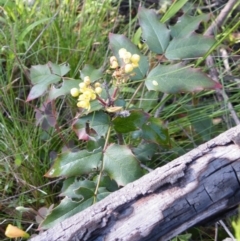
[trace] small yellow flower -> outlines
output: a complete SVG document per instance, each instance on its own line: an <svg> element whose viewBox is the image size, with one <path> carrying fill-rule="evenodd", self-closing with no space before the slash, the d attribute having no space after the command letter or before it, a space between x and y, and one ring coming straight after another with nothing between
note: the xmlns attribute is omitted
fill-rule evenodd
<svg viewBox="0 0 240 241"><path fill-rule="evenodd" d="M80 101L81 100L85 100L85 96L82 94L80 95L79 96L78 100Z"/></svg>
<svg viewBox="0 0 240 241"><path fill-rule="evenodd" d="M30 235L17 227L10 224L9 224L6 229L5 234L8 238L18 238L20 237L25 238L29 238L30 236Z"/></svg>
<svg viewBox="0 0 240 241"><path fill-rule="evenodd" d="M97 82L93 85L96 87L94 88L99 87L102 85L98 82Z"/></svg>
<svg viewBox="0 0 240 241"><path fill-rule="evenodd" d="M117 69L115 68L119 67L119 65L117 61L112 61L114 62L111 62L110 68L113 69Z"/></svg>
<svg viewBox="0 0 240 241"><path fill-rule="evenodd" d="M76 88L72 88L70 91L71 95L74 97L75 97L79 96L79 90Z"/></svg>
<svg viewBox="0 0 240 241"><path fill-rule="evenodd" d="M127 51L125 48L121 48L121 50L120 48L118 52L120 57L120 58L124 58L125 54Z"/></svg>
<svg viewBox="0 0 240 241"><path fill-rule="evenodd" d="M133 54L131 57L131 62L137 64L139 63L140 57L138 54Z"/></svg>
<svg viewBox="0 0 240 241"><path fill-rule="evenodd" d="M89 110L90 108L90 102L86 100L81 100L83 101L79 101L77 104L78 107L80 108L84 108Z"/></svg>
<svg viewBox="0 0 240 241"><path fill-rule="evenodd" d="M133 67L132 64L126 64L124 70L125 68L125 73L129 73L133 71Z"/></svg>
<svg viewBox="0 0 240 241"><path fill-rule="evenodd" d="M91 100L95 100L96 98L96 94L94 93L92 93L91 98Z"/></svg>
<svg viewBox="0 0 240 241"><path fill-rule="evenodd" d="M90 85L91 81L89 76L85 76L84 78L84 82L86 85L86 86Z"/></svg>
<svg viewBox="0 0 240 241"><path fill-rule="evenodd" d="M79 85L80 89L85 89L87 87L85 83L83 82L82 81Z"/></svg>
<svg viewBox="0 0 240 241"><path fill-rule="evenodd" d="M95 93L100 94L102 92L102 88L100 87L96 87L95 89Z"/></svg>
<svg viewBox="0 0 240 241"><path fill-rule="evenodd" d="M137 68L139 65L140 64L136 63L132 62L132 64L133 68Z"/></svg>
<svg viewBox="0 0 240 241"><path fill-rule="evenodd" d="M115 61L117 62L117 58L115 56L111 56L110 59L110 63L111 63Z"/></svg>
<svg viewBox="0 0 240 241"><path fill-rule="evenodd" d="M130 52L126 52L123 57L123 60L125 64L127 64L131 62L131 58L132 54Z"/></svg>

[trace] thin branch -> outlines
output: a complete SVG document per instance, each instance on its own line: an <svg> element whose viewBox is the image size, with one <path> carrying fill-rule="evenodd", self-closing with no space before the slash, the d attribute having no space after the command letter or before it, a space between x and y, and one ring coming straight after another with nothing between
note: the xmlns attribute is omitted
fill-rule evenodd
<svg viewBox="0 0 240 241"><path fill-rule="evenodd" d="M216 19L210 26L206 31L204 34L205 36L214 35L214 34L219 26L220 27L226 19L228 15L232 10L235 5L235 4L240 3L238 0L229 0ZM236 125L240 124L240 121L230 101L229 102L229 98L223 89L221 90L216 90L217 94L217 98L221 101L223 100L228 103L227 104L228 109ZM219 78L218 77L219 75L217 70L215 67L214 59L210 54L206 59L206 63L209 68L209 72L211 77L214 81L219 82Z"/></svg>
<svg viewBox="0 0 240 241"><path fill-rule="evenodd" d="M237 3L240 4L239 0L229 0L225 6L221 11L217 18L215 20L206 31L204 34L205 35L214 35L214 34L219 27L223 24L226 18L233 8Z"/></svg>

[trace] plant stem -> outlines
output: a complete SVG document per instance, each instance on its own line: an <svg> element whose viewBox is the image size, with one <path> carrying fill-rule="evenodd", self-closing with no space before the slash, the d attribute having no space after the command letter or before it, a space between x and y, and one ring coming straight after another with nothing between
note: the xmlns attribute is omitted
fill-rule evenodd
<svg viewBox="0 0 240 241"><path fill-rule="evenodd" d="M127 106L126 107L127 110L129 107L136 95L139 91L143 85L143 81L138 87L131 98Z"/></svg>
<svg viewBox="0 0 240 241"><path fill-rule="evenodd" d="M101 179L103 172L104 167L104 163L103 159L102 159L100 171L97 182L96 188L94 194L94 204L96 201L97 194ZM103 154L104 153L108 145L108 141L109 141L111 130L111 125L108 129L108 130L104 146L103 150Z"/></svg>

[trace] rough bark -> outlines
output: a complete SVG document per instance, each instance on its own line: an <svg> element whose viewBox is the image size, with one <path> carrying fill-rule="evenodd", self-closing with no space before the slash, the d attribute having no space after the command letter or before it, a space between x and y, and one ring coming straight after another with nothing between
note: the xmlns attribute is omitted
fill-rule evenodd
<svg viewBox="0 0 240 241"><path fill-rule="evenodd" d="M227 211L240 204L240 126L237 126L224 133L164 166L157 169L138 180L126 186L120 190L110 195L100 202L68 219L34 238L30 239L33 241L74 241L78 240L85 241L151 241L160 240L164 241L168 240L194 225L209 219L220 213Z"/></svg>

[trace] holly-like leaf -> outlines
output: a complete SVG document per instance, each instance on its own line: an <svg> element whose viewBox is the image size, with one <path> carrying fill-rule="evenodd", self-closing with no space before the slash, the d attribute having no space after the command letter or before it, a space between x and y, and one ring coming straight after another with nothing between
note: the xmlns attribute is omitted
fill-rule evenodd
<svg viewBox="0 0 240 241"><path fill-rule="evenodd" d="M110 46L114 56L118 59L118 63L120 63L122 67L123 64L122 61L119 57L118 51L120 50L118 49L124 48L128 51L133 54L138 54L140 57L139 66L132 71L134 72L131 72L135 75L131 77L132 80L136 80L143 79L145 76L147 72L149 67L148 60L146 56L142 55L138 48L128 39L123 35L109 33L109 38Z"/></svg>
<svg viewBox="0 0 240 241"><path fill-rule="evenodd" d="M167 147L169 147L170 143L170 141L167 128L163 127L163 124L161 120L157 118L151 117L150 117L148 121L142 126L142 138L148 141L153 142L160 145Z"/></svg>
<svg viewBox="0 0 240 241"><path fill-rule="evenodd" d="M73 129L77 135L79 139L86 140L95 140L96 137L100 138L101 136L105 136L108 130L110 123L110 119L109 115L102 111L98 111L85 116L81 117L74 122L72 126Z"/></svg>
<svg viewBox="0 0 240 241"><path fill-rule="evenodd" d="M140 7L138 13L139 22L142 29L142 36L146 43L149 47L150 50L158 54L160 54L164 53L169 43L170 37L170 31L166 26L166 25L160 22L155 11L153 10L146 9L142 7Z"/></svg>
<svg viewBox="0 0 240 241"><path fill-rule="evenodd" d="M72 178L62 194L63 197L64 193L66 196L57 207L55 207L52 211L46 218L40 226L40 229L47 229L52 227L56 224L72 216L77 213L78 213L92 205L96 201L100 201L111 193L104 187L98 187L98 191L95 197L96 182L87 180L81 181L76 180L72 183L73 179Z"/></svg>
<svg viewBox="0 0 240 241"><path fill-rule="evenodd" d="M193 33L198 27L199 25L202 21L206 21L209 19L209 15L207 14L203 14L196 16L191 16L186 14L182 16L181 16L178 21L174 26L170 26L171 32L171 36L177 38L186 37Z"/></svg>
<svg viewBox="0 0 240 241"><path fill-rule="evenodd" d="M82 193L80 189L83 187L86 189L91 190L87 193L89 193L91 194L90 196L92 196L92 195L91 192L93 192L95 190L95 186L96 186L94 182L88 180L80 181L75 178L74 177L74 182L73 182L66 188L64 190L59 196L66 196L73 199L79 199L79 201L87 198L87 196L86 198L87 192L83 193Z"/></svg>
<svg viewBox="0 0 240 241"><path fill-rule="evenodd" d="M78 213L85 209L93 204L94 200L94 194L91 190L87 190L88 196L88 198L83 200L84 201L74 201L71 199L67 197L65 197L57 207L52 210L52 211L46 218L40 226L40 229L48 229L52 227L77 213ZM89 192L93 193L93 195L91 196L89 196Z"/></svg>
<svg viewBox="0 0 240 241"><path fill-rule="evenodd" d="M134 131L140 129L141 127L146 121L149 118L149 114L146 113L140 110L133 110L135 111L131 111L129 116L125 117L119 116L115 118L112 122L115 130L119 133L126 133Z"/></svg>
<svg viewBox="0 0 240 241"><path fill-rule="evenodd" d="M30 70L30 77L31 81L34 86L31 89L29 94L27 98L27 101L29 101L39 97L44 94L50 84L58 83L61 79L70 69L68 65L57 65L50 62L44 65L40 65L32 66Z"/></svg>
<svg viewBox="0 0 240 241"><path fill-rule="evenodd" d="M63 80L62 86L59 88L54 87L56 86L52 86L51 90L49 92L49 100L53 100L59 97L60 96L67 95L65 94L70 94L70 90L73 88L79 88L79 86L80 80L70 79L66 79L68 80Z"/></svg>
<svg viewBox="0 0 240 241"><path fill-rule="evenodd" d="M157 152L158 145L154 143L140 143L137 147L132 150L133 152L136 156L139 161L143 162L150 161L155 153Z"/></svg>
<svg viewBox="0 0 240 241"><path fill-rule="evenodd" d="M41 125L41 126L43 130L47 130L51 127L54 127L56 124L56 117L57 113L54 114L52 110L52 107L51 102L47 101L48 102L44 102L40 108L35 110L36 112L36 116L35 114L36 120L36 125Z"/></svg>
<svg viewBox="0 0 240 241"><path fill-rule="evenodd" d="M112 179L108 176L103 176L101 179L100 183L100 187L102 187L106 188L106 190L110 192L114 192L114 191L118 190L118 186L114 179Z"/></svg>
<svg viewBox="0 0 240 241"><path fill-rule="evenodd" d="M146 79L145 83L148 89L151 90L160 91L166 93L173 94L185 92L195 92L200 91L206 89L214 89L221 88L220 84L214 81L198 69L194 69L189 66L182 67L179 63L174 65L159 65L150 71Z"/></svg>
<svg viewBox="0 0 240 241"><path fill-rule="evenodd" d="M126 146L124 145L112 144L107 147L107 148L104 153L103 162L104 160L104 169L112 179L113 179L117 182L119 186L124 186L129 183L139 178L143 175L143 171L141 168L137 159L133 154L131 150Z"/></svg>
<svg viewBox="0 0 240 241"><path fill-rule="evenodd" d="M203 56L211 47L215 42L214 38L212 37L203 36L203 35L192 34L192 35L186 37L180 38L174 38L170 43L166 51L165 55L167 59L174 60L188 58L195 58Z"/></svg>
<svg viewBox="0 0 240 241"><path fill-rule="evenodd" d="M89 152L85 150L83 150L76 152L72 152L68 151L61 154L56 158L53 165L50 169L44 176L51 178L55 177L64 176L66 177L77 176L90 173L96 170L97 169L102 158L102 152L99 147L99 149Z"/></svg>

